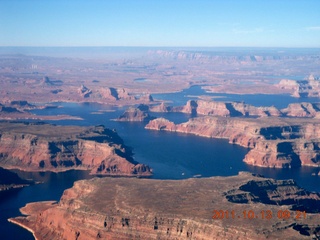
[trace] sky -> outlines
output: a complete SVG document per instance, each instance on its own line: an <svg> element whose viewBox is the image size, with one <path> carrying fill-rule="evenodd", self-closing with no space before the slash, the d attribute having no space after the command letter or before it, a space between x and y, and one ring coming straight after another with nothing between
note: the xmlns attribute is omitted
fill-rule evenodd
<svg viewBox="0 0 320 240"><path fill-rule="evenodd" d="M0 0L0 46L149 46L192 47L297 47L320 48L320 0Z"/></svg>

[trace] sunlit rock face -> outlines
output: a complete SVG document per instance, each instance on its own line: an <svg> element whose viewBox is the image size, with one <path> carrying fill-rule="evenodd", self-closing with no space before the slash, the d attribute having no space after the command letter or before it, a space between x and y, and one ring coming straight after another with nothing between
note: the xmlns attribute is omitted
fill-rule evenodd
<svg viewBox="0 0 320 240"><path fill-rule="evenodd" d="M214 138L221 138L228 139L230 143L246 147L251 149L245 157L244 161L249 164L257 166L282 168L299 167L303 165L317 167L320 162L320 125L317 119L300 119L278 118L260 118L256 119L250 118L241 118L219 117L205 116L207 117L199 117L191 119L187 122L179 124L175 124L165 119L159 118L151 121L146 125L146 129L161 130L188 133L200 136Z"/></svg>
<svg viewBox="0 0 320 240"><path fill-rule="evenodd" d="M304 80L291 80L285 79L281 80L277 86L278 87L285 90L287 89L292 91L292 96L300 98L301 97L320 97L320 82L318 77L315 77L311 75L306 79Z"/></svg>
<svg viewBox="0 0 320 240"><path fill-rule="evenodd" d="M115 131L108 129L103 126L90 127L64 126L57 126L46 124L29 124L7 123L0 123L0 165L5 168L16 168L28 171L64 171L70 169L76 169L91 170L92 174L135 176L136 175L150 175L151 171L149 167L138 163L133 160L131 151L128 147L124 145L123 141Z"/></svg>
<svg viewBox="0 0 320 240"><path fill-rule="evenodd" d="M311 193L299 188L292 180L278 181L255 176L248 173L240 172L238 176L179 180L166 180L111 178L99 178L77 181L72 188L65 190L58 203L48 202L30 203L20 211L27 216L9 219L13 222L31 230L37 239L130 239L140 239L144 240L157 239L264 239L308 239L320 235L319 214L311 209L306 207L310 202L315 210L320 208L320 194ZM283 215L287 209L292 216Z"/></svg>
<svg viewBox="0 0 320 240"><path fill-rule="evenodd" d="M116 119L114 120L119 121L123 121L136 122L140 122L147 121L153 119L149 114L148 111L149 107L145 105L140 105L137 107L130 107L120 116Z"/></svg>

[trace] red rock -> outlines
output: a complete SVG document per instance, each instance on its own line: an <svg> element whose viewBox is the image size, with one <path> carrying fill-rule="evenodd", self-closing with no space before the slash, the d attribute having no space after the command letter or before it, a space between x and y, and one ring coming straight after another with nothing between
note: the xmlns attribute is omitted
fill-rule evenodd
<svg viewBox="0 0 320 240"><path fill-rule="evenodd" d="M84 85L80 85L82 86L78 89L79 94L84 98L86 98L90 97L91 93L92 95L92 90L91 90L85 86Z"/></svg>
<svg viewBox="0 0 320 240"><path fill-rule="evenodd" d="M115 120L118 121L128 121L132 122L133 121L140 122L144 121L151 120L151 116L148 113L148 108L146 105L147 109L145 110L144 110L142 105L140 105L140 106L136 108L132 107L129 107L120 117Z"/></svg>
<svg viewBox="0 0 320 240"><path fill-rule="evenodd" d="M320 97L320 83L319 79L312 76L311 76L305 80L289 80L285 79L280 81L276 86L279 88L284 89L288 89L292 91L292 96L297 97Z"/></svg>
<svg viewBox="0 0 320 240"><path fill-rule="evenodd" d="M75 182L73 187L64 191L59 203L47 202L30 203L20 210L26 216L16 217L8 220L32 231L37 239L48 240L55 239L59 240L66 239L121 239L126 240L139 239L143 240L160 239L175 239L179 240L190 239L216 240L221 239L245 239L249 240L258 239L306 239L320 235L319 224L320 195L300 188L291 180L275 180L254 176L248 173L240 172L238 176L179 180L130 179L118 178L97 178ZM296 211L290 210L295 207L307 208L306 212L301 209L301 216L297 218ZM309 236L302 235L296 227L303 225L306 229ZM288 217L282 217L282 213L289 208L292 216ZM266 220L267 211L272 214ZM258 218L251 219L252 214ZM313 209L315 214L309 214Z"/></svg>
<svg viewBox="0 0 320 240"><path fill-rule="evenodd" d="M317 115L320 111L320 104L318 103L310 103L304 102L302 103L297 103L289 104L287 108L281 110L286 116L295 117L316 117Z"/></svg>
<svg viewBox="0 0 320 240"><path fill-rule="evenodd" d="M230 117L249 116L253 116L257 117L258 116L262 117L271 116L280 116L283 114L278 109L272 106L270 107L256 107L248 104L235 102L224 102L200 100L189 100L185 106L179 107L168 107L161 103L161 105L150 108L150 111L161 112L181 112L190 114L194 114L212 116L221 116L225 117L230 116Z"/></svg>
<svg viewBox="0 0 320 240"><path fill-rule="evenodd" d="M87 128L71 126L55 126L47 124L30 124L0 123L0 166L7 168L16 168L27 171L64 171L69 169L90 170L92 174L115 175L131 176L140 175L151 175L151 169L147 166L141 165L137 166L138 163L133 160L132 153L123 143L122 139L118 136L116 132L101 126Z"/></svg>
<svg viewBox="0 0 320 240"><path fill-rule="evenodd" d="M162 130L194 134L200 136L214 138L223 138L228 139L230 143L237 144L244 147L252 148L245 157L244 161L249 164L266 167L297 167L304 165L317 167L320 162L320 123L314 119L304 119L300 121L293 119L261 118L257 119L247 118L237 118L211 117L208 116L191 119L186 123L176 124L165 119L161 118L150 121L146 126L146 129Z"/></svg>

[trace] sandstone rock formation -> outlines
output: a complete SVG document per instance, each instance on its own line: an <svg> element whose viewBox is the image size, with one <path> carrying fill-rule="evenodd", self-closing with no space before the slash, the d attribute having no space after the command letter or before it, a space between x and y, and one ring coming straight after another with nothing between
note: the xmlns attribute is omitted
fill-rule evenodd
<svg viewBox="0 0 320 240"><path fill-rule="evenodd" d="M276 86L281 89L287 89L292 90L292 96L297 97L320 97L320 83L319 79L312 76L311 75L308 79L304 80L294 80L284 79L279 82Z"/></svg>
<svg viewBox="0 0 320 240"><path fill-rule="evenodd" d="M249 93L279 94L291 91L284 91L274 86L275 80L280 76L298 76L305 71L318 74L319 58L319 53L311 51L302 52L288 51L280 53L275 50L252 50L244 49L240 51L228 50L221 52L214 49L208 49L204 51L198 49L181 51L167 51L162 49L151 57L144 56L146 61L133 57L122 62L112 58L108 63L94 59L87 59L51 57L36 57L32 55L13 55L1 56L1 66L0 89L2 98L8 100L19 100L22 95L26 101L39 103L50 102L95 102L113 104L112 100L109 100L99 97L99 90L107 87L124 88L132 95L138 96L145 92L154 93L161 93L179 91L194 85L202 85L207 89L217 92L244 94ZM93 91L89 98L83 98L78 92L81 83ZM130 101L121 101L121 105L130 104ZM63 90L57 94L54 94L58 89ZM147 79L147 81L139 81L139 79ZM36 69L32 66L40 66ZM263 62L264 68L260 67Z"/></svg>
<svg viewBox="0 0 320 240"><path fill-rule="evenodd" d="M200 100L194 101L196 100L192 100L187 102L186 106L183 108L182 112L189 113L195 113L201 115L224 116L230 116L234 117L239 116L258 116L262 117L267 116L280 116L281 112L274 107L257 107L241 102L220 102Z"/></svg>
<svg viewBox="0 0 320 240"><path fill-rule="evenodd" d="M225 196L229 201L235 203L259 203L275 205L283 206L286 205L291 205L291 210L295 210L304 211L310 213L320 213L320 193L312 193L305 190L296 185L296 183L292 180L288 180L260 179L258 180L252 180L241 186L240 186L238 190L232 190Z"/></svg>
<svg viewBox="0 0 320 240"><path fill-rule="evenodd" d="M8 220L32 231L35 237L42 240L51 239L87 239L139 239L143 240L158 239L248 239L303 239L320 238L319 213L311 214L300 205L299 211L294 209L296 202L292 201L292 197L299 196L299 200L312 201L318 206L320 201L320 194L311 194L299 188L291 181L276 181L255 176L248 173L239 173L239 176L181 180L177 181L167 180L105 178L77 181L71 189L66 190L58 203L50 202L29 203L20 211L27 216L15 218ZM280 201L288 206L281 206L265 201L272 196L276 196L275 201ZM282 217L285 210L290 213L290 217ZM250 201L244 202L238 201L245 198L238 194L242 194ZM254 197L263 201L253 201Z"/></svg>
<svg viewBox="0 0 320 240"><path fill-rule="evenodd" d="M127 100L134 99L134 97L129 95L128 91L126 89L122 88L119 88L115 91L117 91L117 99L125 99Z"/></svg>
<svg viewBox="0 0 320 240"><path fill-rule="evenodd" d="M296 117L316 117L320 112L320 103L308 103L304 102L302 103L297 103L289 104L287 108L281 110L283 114L287 115L285 116Z"/></svg>
<svg viewBox="0 0 320 240"><path fill-rule="evenodd" d="M282 116L282 112L273 106L269 107L257 107L247 104L243 102L223 102L204 100L189 100L185 106L177 107L173 107L167 106L163 103L157 106L150 107L150 112L181 112L196 115L201 115L231 117L241 117L239 116L248 117L257 117L278 116Z"/></svg>
<svg viewBox="0 0 320 240"><path fill-rule="evenodd" d="M171 106L167 106L163 101L160 105L153 105L149 107L150 112L172 112L172 108Z"/></svg>
<svg viewBox="0 0 320 240"><path fill-rule="evenodd" d="M92 94L92 90L91 90L85 86L83 85L82 84L78 90L79 94L84 98L86 98L90 97L90 94Z"/></svg>
<svg viewBox="0 0 320 240"><path fill-rule="evenodd" d="M102 88L98 90L102 98L110 100L135 100L135 97L130 95L124 88L120 88L120 89L109 87L111 88Z"/></svg>
<svg viewBox="0 0 320 240"><path fill-rule="evenodd" d="M114 130L107 129L103 126L98 126L89 128L73 126L58 126L46 124L20 123L0 123L0 166L8 169L12 168L16 168L28 171L64 171L70 169L76 169L91 170L91 174L132 176L146 175L151 175L151 171L149 167L134 161L131 150L124 145L123 141Z"/></svg>
<svg viewBox="0 0 320 240"><path fill-rule="evenodd" d="M140 96L139 100L141 100L147 102L153 102L154 100L151 94L142 94L144 95Z"/></svg>
<svg viewBox="0 0 320 240"><path fill-rule="evenodd" d="M278 109L274 106L266 107L257 107L247 104L243 102L221 102L206 100L189 100L186 105L177 107L168 106L163 102L159 105L150 105L148 111L153 112L181 112L191 114L195 116L198 115L216 116L231 117L268 117L272 116L281 117L303 117L314 118L320 116L320 103L308 103L306 102L289 104L287 108L282 109Z"/></svg>
<svg viewBox="0 0 320 240"><path fill-rule="evenodd" d="M250 118L233 118L207 116L190 119L187 123L175 124L165 119L160 118L150 121L146 126L147 129L162 130L177 132L189 133L205 137L216 138L224 138L228 139L230 143L237 144L244 147L252 148L245 157L244 161L249 164L258 166L269 167L297 167L303 165L318 167L320 163L320 122L316 119L301 119L279 118L260 118L256 119Z"/></svg>
<svg viewBox="0 0 320 240"><path fill-rule="evenodd" d="M118 121L137 121L139 122L148 121L152 119L153 119L148 113L148 106L144 105L139 105L138 107L134 108L135 107L130 107L120 116L115 120Z"/></svg>
<svg viewBox="0 0 320 240"><path fill-rule="evenodd" d="M263 53L262 52L254 54L246 53L240 53L234 52L230 54L224 54L220 52L211 51L207 51L181 50L150 50L148 53L153 56L157 56L161 58L168 58L178 60L184 60L205 63L211 62L212 63L220 63L229 64L244 63L242 64L249 63L263 62L266 63L271 61L280 62L284 60L295 60L300 59L308 60L314 58L313 56L308 56L299 54L295 55L290 55L280 54L275 52Z"/></svg>

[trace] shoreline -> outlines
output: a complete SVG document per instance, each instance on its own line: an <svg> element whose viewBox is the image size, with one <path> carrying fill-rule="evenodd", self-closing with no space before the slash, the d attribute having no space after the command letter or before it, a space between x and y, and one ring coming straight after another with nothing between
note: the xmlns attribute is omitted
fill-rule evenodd
<svg viewBox="0 0 320 240"><path fill-rule="evenodd" d="M7 221L13 224L15 224L26 230L31 233L32 233L33 236L35 240L39 240L36 236L34 230L23 224L19 222L13 218L6 219L9 220Z"/></svg>
<svg viewBox="0 0 320 240"><path fill-rule="evenodd" d="M36 172L41 173L39 172L48 173L46 172L53 173L60 173L70 171L86 171L88 172L90 176L97 177L117 177L136 178L149 178L153 176L153 174L144 174L140 175L126 174L96 174L89 172L92 170L90 169L73 168L69 169L53 170L40 171L42 170L31 169L27 170L23 168L18 167L14 167L0 166L2 168L8 170L16 170L24 172L32 172L32 173Z"/></svg>
<svg viewBox="0 0 320 240"><path fill-rule="evenodd" d="M49 207L50 207L58 202L56 201L37 201L39 202L34 202L28 203L23 207L19 208L20 213L25 216L16 217L12 217L8 219L7 218L8 222L15 224L28 231L31 232L35 240L41 240L36 237L35 230L32 229L32 228L21 222L19 221L25 221L29 222L28 218L27 220L27 217L33 215L28 212L28 208L32 213L32 206L40 204L44 204L44 206ZM31 206L31 210L30 208Z"/></svg>
<svg viewBox="0 0 320 240"><path fill-rule="evenodd" d="M225 177L195 178L178 181L166 180L145 180L111 179L96 179L77 181L72 188L65 192L60 198L61 204L52 204L48 202L36 202L27 204L19 211L29 215L17 217L9 221L24 228L32 233L42 239L54 239L62 236L71 240L75 232L81 232L82 239L96 239L97 230L102 239L133 239L131 233L141 234L141 239L156 239L160 234L166 238L187 239L182 237L181 232L176 230L177 225L179 230L182 222L185 230L184 235L191 229L194 233L194 238L213 239L217 232L225 233L225 227L231 230L230 234L241 232L246 239L259 239L267 236L271 239L277 236L291 235L296 239L302 239L295 225L309 227L310 234L318 225L317 218L319 214L308 211L305 214L303 225L299 219L282 219L274 217L266 220L258 214L266 209L274 213L283 211L283 205L287 208L298 206L299 202L293 200L291 195L285 193L291 193L296 199L314 199L316 204L320 199L320 195L306 191L301 195L303 189L290 180L274 180L266 178L247 172L240 172L236 175ZM231 209L235 212L242 213L244 206L240 202L248 200L253 212L257 213L254 227L251 220L238 222L212 218L211 209ZM145 202L142 208L137 198L147 198L151 200ZM244 189L253 183L258 185L258 190ZM257 200L250 202L252 193ZM95 229L94 232L85 230L89 227ZM161 217L162 223L158 225L156 221ZM285 228L274 228L280 224ZM283 201L289 201L281 205L277 205ZM245 236L248 232L254 235ZM125 226L125 221L131 222ZM237 217L241 219L242 214Z"/></svg>

